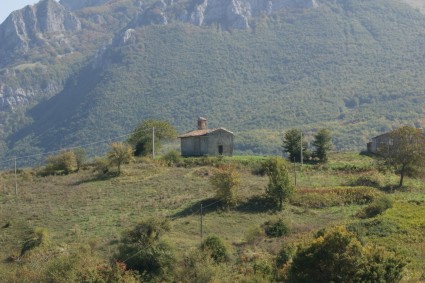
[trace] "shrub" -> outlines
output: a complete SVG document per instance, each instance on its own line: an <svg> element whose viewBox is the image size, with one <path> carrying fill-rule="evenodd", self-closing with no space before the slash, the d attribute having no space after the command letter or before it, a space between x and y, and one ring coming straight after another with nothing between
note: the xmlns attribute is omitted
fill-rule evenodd
<svg viewBox="0 0 425 283"><path fill-rule="evenodd" d="M96 158L93 164L94 170L96 172L100 175L103 175L108 173L110 169L110 163L108 159L99 157L100 158Z"/></svg>
<svg viewBox="0 0 425 283"><path fill-rule="evenodd" d="M359 240L355 234L348 231L343 227L337 227L332 229L323 231L317 235L316 239L307 247L299 250L293 258L293 262L289 270L289 282L399 282L402 276L402 272L405 265L404 260L392 253L379 248L368 246L364 246Z"/></svg>
<svg viewBox="0 0 425 283"><path fill-rule="evenodd" d="M276 221L268 221L263 224L263 227L266 235L270 237L281 237L289 234L290 230L287 224L281 219L280 219Z"/></svg>
<svg viewBox="0 0 425 283"><path fill-rule="evenodd" d="M171 166L179 163L181 158L180 154L179 152L175 150L172 150L168 152L160 159L168 166Z"/></svg>
<svg viewBox="0 0 425 283"><path fill-rule="evenodd" d="M371 218L383 213L383 212L392 207L392 200L386 196L381 196L373 201L373 202L366 207L360 210L356 215L357 217L362 218Z"/></svg>
<svg viewBox="0 0 425 283"><path fill-rule="evenodd" d="M202 243L201 247L203 251L207 252L216 263L219 263L228 261L229 257L226 246L225 246L223 242L219 237L215 236L210 236Z"/></svg>
<svg viewBox="0 0 425 283"><path fill-rule="evenodd" d="M174 263L175 261L172 249L169 245L161 240L162 235L170 230L169 222L165 219L151 218L137 225L133 230L126 232L121 240L121 243L119 247L119 252L116 256L117 259L126 263L129 269L136 270L140 272L144 280L158 279L160 281L164 281L174 267Z"/></svg>
<svg viewBox="0 0 425 283"><path fill-rule="evenodd" d="M75 155L73 151L61 151L61 152L55 155L48 156L46 159L46 166L44 170L44 174L50 175L51 174L59 174L61 173L68 174L76 170L77 168L77 163Z"/></svg>
<svg viewBox="0 0 425 283"><path fill-rule="evenodd" d="M210 180L212 184L217 190L216 196L222 203L226 208L230 208L236 205L238 200L237 195L237 190L240 183L240 179L239 175L234 166L230 165L222 166L215 171L211 177Z"/></svg>
<svg viewBox="0 0 425 283"><path fill-rule="evenodd" d="M213 282L220 277L217 271L217 267L214 263L212 258L205 256L205 254L198 250L192 250L187 253L183 255L183 258L181 266L176 275L177 279L175 282L191 282L196 283Z"/></svg>
<svg viewBox="0 0 425 283"><path fill-rule="evenodd" d="M296 250L296 247L291 245L283 245L276 258L276 265L278 268L282 268L285 265L290 262L295 254Z"/></svg>

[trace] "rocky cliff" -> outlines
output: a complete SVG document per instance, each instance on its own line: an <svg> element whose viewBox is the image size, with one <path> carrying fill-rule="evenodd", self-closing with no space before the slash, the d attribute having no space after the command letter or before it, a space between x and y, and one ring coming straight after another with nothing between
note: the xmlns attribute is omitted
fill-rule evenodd
<svg viewBox="0 0 425 283"><path fill-rule="evenodd" d="M226 29L250 29L249 21L253 17L264 13L268 15L283 10L290 10L309 9L318 7L316 0L277 0L273 1L269 0L193 0L184 4L175 2L171 0L167 1L161 0L144 9L132 25L134 26L157 24L165 24L174 20L186 22L199 26L217 24Z"/></svg>
<svg viewBox="0 0 425 283"><path fill-rule="evenodd" d="M74 32L81 29L80 21L70 12L54 0L43 0L33 6L27 6L20 10L13 12L0 26L0 67L6 66L18 57L28 53L33 46L42 46L46 48L52 48L55 50L60 50L72 49L72 45L68 37L68 32Z"/></svg>

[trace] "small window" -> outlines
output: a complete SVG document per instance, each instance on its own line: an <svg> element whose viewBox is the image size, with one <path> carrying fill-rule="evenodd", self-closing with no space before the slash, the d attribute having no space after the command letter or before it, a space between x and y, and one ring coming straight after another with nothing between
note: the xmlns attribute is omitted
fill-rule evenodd
<svg viewBox="0 0 425 283"><path fill-rule="evenodd" d="M219 145L218 148L218 152L221 156L223 153L223 145Z"/></svg>

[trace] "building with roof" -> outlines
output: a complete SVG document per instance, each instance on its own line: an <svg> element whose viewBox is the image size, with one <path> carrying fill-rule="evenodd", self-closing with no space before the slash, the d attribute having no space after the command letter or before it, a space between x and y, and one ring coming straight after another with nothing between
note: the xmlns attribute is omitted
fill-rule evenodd
<svg viewBox="0 0 425 283"><path fill-rule="evenodd" d="M181 141L181 155L186 157L191 156L216 156L220 155L231 156L233 155L233 147L234 134L228 130L224 128L218 128L208 129L207 124L207 119L199 116L197 130L191 131L181 135L179 137Z"/></svg>

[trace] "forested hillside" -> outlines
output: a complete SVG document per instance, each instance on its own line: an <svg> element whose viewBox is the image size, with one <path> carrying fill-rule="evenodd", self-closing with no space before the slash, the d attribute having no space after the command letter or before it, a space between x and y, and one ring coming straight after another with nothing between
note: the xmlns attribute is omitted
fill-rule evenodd
<svg viewBox="0 0 425 283"><path fill-rule="evenodd" d="M194 129L196 116L207 116L210 127L221 126L236 132L236 150L258 153L279 153L280 137L285 130L294 127L304 129L307 137L320 127L326 127L332 131L337 149L361 149L370 137L403 124L423 126L425 122L423 117L425 61L423 50L425 39L425 16L410 6L393 1L335 1L321 0L316 9L288 10L250 18L249 29L228 29L218 24L198 26L173 20L163 25L139 25L134 21L115 35L109 44L93 55L86 65L68 79L62 91L31 109L27 114L31 121L7 137L8 154L48 150L91 142L128 133L144 118L159 118L168 120L181 131ZM89 11L101 11L96 7ZM78 16L84 19L82 11Z"/></svg>

